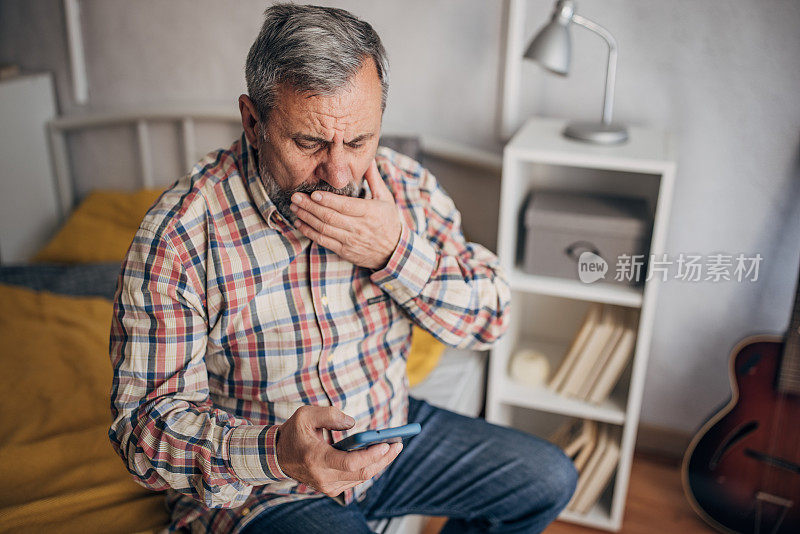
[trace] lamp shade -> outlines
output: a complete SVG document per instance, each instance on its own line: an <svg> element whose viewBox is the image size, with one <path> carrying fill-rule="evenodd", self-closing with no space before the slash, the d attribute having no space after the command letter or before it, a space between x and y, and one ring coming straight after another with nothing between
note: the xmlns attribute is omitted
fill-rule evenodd
<svg viewBox="0 0 800 534"><path fill-rule="evenodd" d="M571 47L571 39L569 29L569 20L565 25L562 18L554 17L554 19L542 28L531 42L523 57L537 62L543 67L559 75L567 75L570 69Z"/></svg>
<svg viewBox="0 0 800 534"><path fill-rule="evenodd" d="M527 47L523 57L537 62L544 68L554 73L565 76L569 73L571 53L571 39L569 27L573 23L597 34L605 40L609 48L606 78L606 88L603 101L602 123L591 122L569 123L562 134L572 139L599 144L615 144L627 141L628 137L627 129L623 125L611 123L617 53L616 41L609 31L598 24L575 13L575 2L571 0L557 0L550 22L541 28Z"/></svg>

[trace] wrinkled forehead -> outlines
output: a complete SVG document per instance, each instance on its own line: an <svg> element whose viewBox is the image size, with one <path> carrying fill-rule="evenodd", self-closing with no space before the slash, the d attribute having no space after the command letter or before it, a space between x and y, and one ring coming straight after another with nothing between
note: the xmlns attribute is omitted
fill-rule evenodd
<svg viewBox="0 0 800 534"><path fill-rule="evenodd" d="M273 114L275 118L283 122L285 127L312 131L318 134L328 131L350 132L354 129L374 128L380 125L381 114L381 84L372 61L366 63L347 83L332 94L321 94L299 91L289 84L285 83L278 86Z"/></svg>

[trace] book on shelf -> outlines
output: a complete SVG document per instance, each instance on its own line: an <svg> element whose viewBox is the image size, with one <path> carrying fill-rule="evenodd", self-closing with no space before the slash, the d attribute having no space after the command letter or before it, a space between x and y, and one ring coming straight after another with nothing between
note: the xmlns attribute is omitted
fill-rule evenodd
<svg viewBox="0 0 800 534"><path fill-rule="evenodd" d="M619 343L628 328L628 316L629 310L615 306L611 308L613 315L613 330L608 340L599 356L592 364L590 369L584 377L580 388L575 396L584 399L590 399L591 394L597 385L598 379L608 367L615 356L618 352L619 347ZM621 356L626 359L627 355L624 354Z"/></svg>
<svg viewBox="0 0 800 534"><path fill-rule="evenodd" d="M579 476L575 491L572 497L566 506L566 508L572 511L576 511L576 504L578 500L584 494L587 485L594 475L607 446L608 440L608 432L607 425L599 424L597 439L589 459L583 469L579 471Z"/></svg>
<svg viewBox="0 0 800 534"><path fill-rule="evenodd" d="M582 514L587 513L600 497L614 474L620 458L620 449L618 434L612 425L588 420L569 421L561 427L551 436L550 440L564 450L565 454L572 458L579 475L575 491L565 509Z"/></svg>
<svg viewBox="0 0 800 534"><path fill-rule="evenodd" d="M568 376L561 391L562 395L578 398L585 398L581 393L584 383L591 381L591 372L596 363L607 358L607 354L613 351L616 335L622 328L617 306L604 306L600 323L594 329L585 346L581 352L572 370Z"/></svg>
<svg viewBox="0 0 800 534"><path fill-rule="evenodd" d="M598 376L595 384L589 394L588 401L596 404L601 402L607 398L613 389L623 372L630 358L634 351L636 335L635 317L630 317L623 333L617 344L614 353L609 361L603 368ZM633 316L634 311L628 311L629 316Z"/></svg>
<svg viewBox="0 0 800 534"><path fill-rule="evenodd" d="M597 440L597 425L594 421L588 420L578 420L575 422L563 425L549 440L563 449L566 455L573 459L573 463L579 471L581 470L588 460Z"/></svg>
<svg viewBox="0 0 800 534"><path fill-rule="evenodd" d="M574 454L569 454L574 460L574 465L579 471L583 470L587 463L591 457L597 442L598 435L598 425L593 421L586 420L583 425L584 431L586 439L576 447L575 444L569 444L567 449Z"/></svg>
<svg viewBox="0 0 800 534"><path fill-rule="evenodd" d="M602 313L602 305L597 303L592 303L589 307L579 330L562 360L561 364L548 384L549 388L555 391L561 390L565 380L569 374L595 327L600 321Z"/></svg>
<svg viewBox="0 0 800 534"><path fill-rule="evenodd" d="M597 461L590 475L585 476L585 481L580 493L576 492L572 503L568 504L567 508L581 514L586 514L599 499L603 491L607 486L616 470L620 457L620 447L607 425L603 425L607 431L607 438L601 453L597 451L593 456Z"/></svg>
<svg viewBox="0 0 800 534"><path fill-rule="evenodd" d="M563 395L591 402L597 404L606 399L619 379L633 352L636 333L636 311L624 307L592 303L589 308L583 322L561 362L556 372L548 384L548 388Z"/></svg>

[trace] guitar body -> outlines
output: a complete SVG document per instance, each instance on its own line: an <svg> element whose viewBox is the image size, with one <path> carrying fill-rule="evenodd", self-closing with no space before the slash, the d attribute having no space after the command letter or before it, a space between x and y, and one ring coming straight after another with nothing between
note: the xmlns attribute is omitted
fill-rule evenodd
<svg viewBox="0 0 800 534"><path fill-rule="evenodd" d="M760 336L743 340L733 352L730 361L731 401L707 421L689 445L682 466L682 477L685 493L696 512L713 527L724 532L772 534L800 534L800 396L790 393L781 394L777 385L785 339L775 336Z"/></svg>

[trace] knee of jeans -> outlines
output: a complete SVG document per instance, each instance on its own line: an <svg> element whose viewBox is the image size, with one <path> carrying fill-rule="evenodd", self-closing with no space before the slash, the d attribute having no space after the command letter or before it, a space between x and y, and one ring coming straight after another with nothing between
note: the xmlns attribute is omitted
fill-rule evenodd
<svg viewBox="0 0 800 534"><path fill-rule="evenodd" d="M562 509L566 505L571 498L576 488L578 479L578 472L572 460L559 448L553 445L551 454L548 463L549 467L547 471L548 480L547 485L551 489L553 505Z"/></svg>
<svg viewBox="0 0 800 534"><path fill-rule="evenodd" d="M531 489L535 494L541 505L549 509L563 509L571 498L577 486L578 474L573 462L559 447L546 442L543 447L539 447L535 456L535 463L532 467L533 473L531 479L532 485Z"/></svg>

